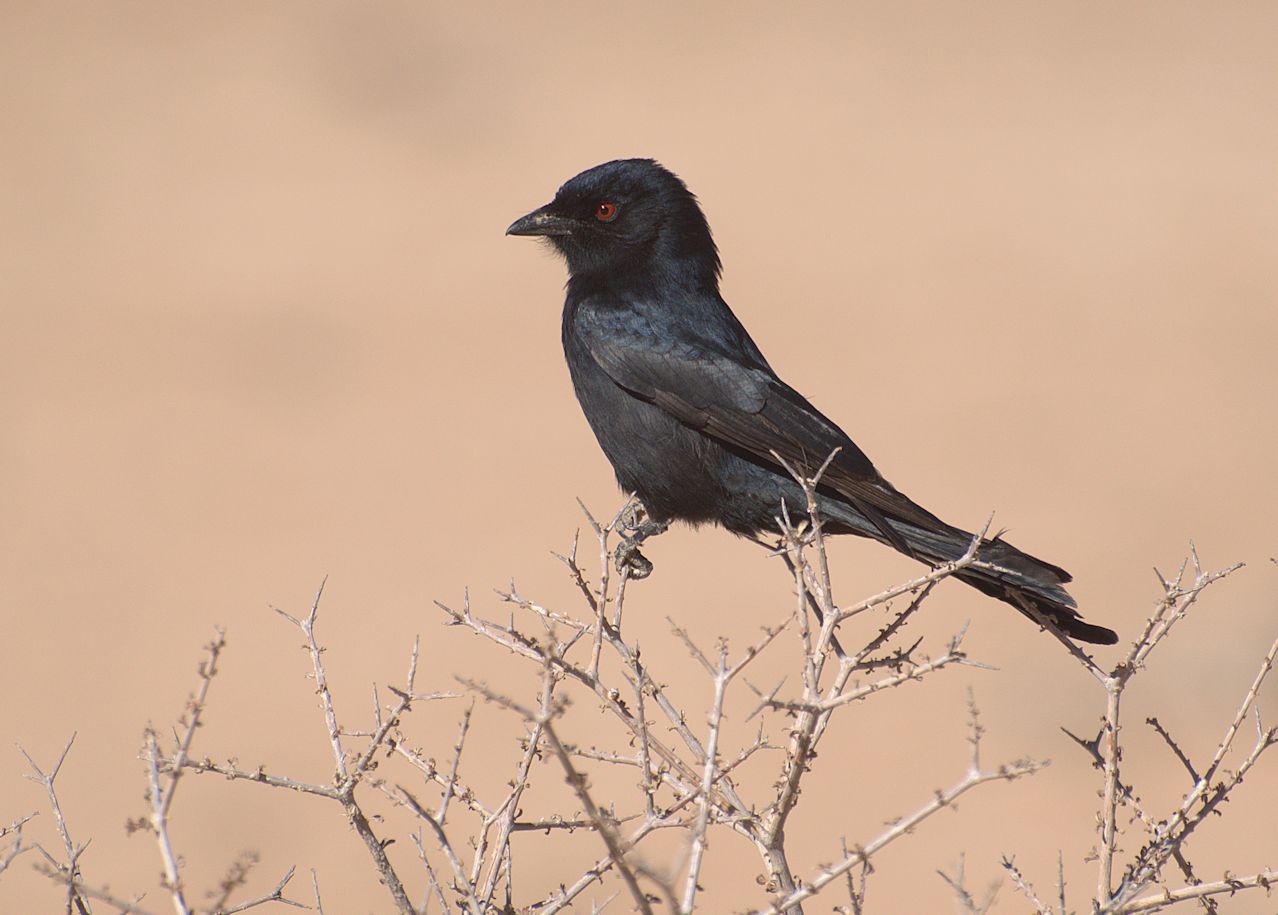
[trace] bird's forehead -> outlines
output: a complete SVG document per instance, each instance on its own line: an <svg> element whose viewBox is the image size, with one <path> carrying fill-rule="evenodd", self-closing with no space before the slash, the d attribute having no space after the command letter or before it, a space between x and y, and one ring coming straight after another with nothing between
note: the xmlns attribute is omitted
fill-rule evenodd
<svg viewBox="0 0 1278 915"><path fill-rule="evenodd" d="M592 175L578 175L560 187L556 195L558 199L565 201L573 201L590 200L602 194L616 196L632 196L640 190L640 184L624 176Z"/></svg>
<svg viewBox="0 0 1278 915"><path fill-rule="evenodd" d="M600 165L583 172L570 179L559 188L557 198L565 201L587 199L603 194L632 197L653 189L659 167L647 160L618 160Z"/></svg>

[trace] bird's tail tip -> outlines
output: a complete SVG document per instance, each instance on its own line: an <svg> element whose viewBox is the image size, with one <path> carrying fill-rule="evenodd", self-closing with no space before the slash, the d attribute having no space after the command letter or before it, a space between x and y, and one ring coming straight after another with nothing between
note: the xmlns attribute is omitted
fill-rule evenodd
<svg viewBox="0 0 1278 915"><path fill-rule="evenodd" d="M1114 631L1105 627L1091 624L1077 618L1069 620L1068 625L1061 627L1067 636L1075 640L1098 645L1112 645L1117 643L1119 639L1118 634Z"/></svg>

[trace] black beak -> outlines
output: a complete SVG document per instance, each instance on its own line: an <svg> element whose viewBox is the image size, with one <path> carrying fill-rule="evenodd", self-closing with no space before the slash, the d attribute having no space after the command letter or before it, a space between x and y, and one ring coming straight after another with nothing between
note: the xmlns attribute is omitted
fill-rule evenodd
<svg viewBox="0 0 1278 915"><path fill-rule="evenodd" d="M572 234L576 224L574 220L550 212L548 204L520 218L510 225L506 231L505 235L528 236L563 236Z"/></svg>

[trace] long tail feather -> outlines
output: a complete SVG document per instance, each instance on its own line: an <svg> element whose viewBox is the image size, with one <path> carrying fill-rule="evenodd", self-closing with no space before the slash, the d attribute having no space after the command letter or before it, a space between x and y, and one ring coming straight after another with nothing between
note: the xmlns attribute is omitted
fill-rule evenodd
<svg viewBox="0 0 1278 915"><path fill-rule="evenodd" d="M996 537L982 541L977 557L984 566L977 568L969 567L958 572L955 577L986 594L1006 602L1037 623L1040 616L1075 640L1096 644L1115 644L1119 637L1111 629L1086 623L1078 612L1076 602L1063 586L1072 579L1064 569L1030 555ZM878 540L899 549L901 540L908 546L907 554L926 562L941 563L958 559L966 553L974 535L938 521L932 530L894 519L887 519L897 536L889 539L878 528L845 503L831 501L825 507L836 528Z"/></svg>

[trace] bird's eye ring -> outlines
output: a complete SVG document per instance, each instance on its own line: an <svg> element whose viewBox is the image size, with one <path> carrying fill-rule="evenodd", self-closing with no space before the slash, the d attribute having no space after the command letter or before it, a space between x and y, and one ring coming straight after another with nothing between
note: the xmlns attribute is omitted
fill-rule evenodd
<svg viewBox="0 0 1278 915"><path fill-rule="evenodd" d="M600 202L596 208L595 215L598 220L605 222L609 222L615 219L618 213L618 209L617 205L611 202Z"/></svg>

